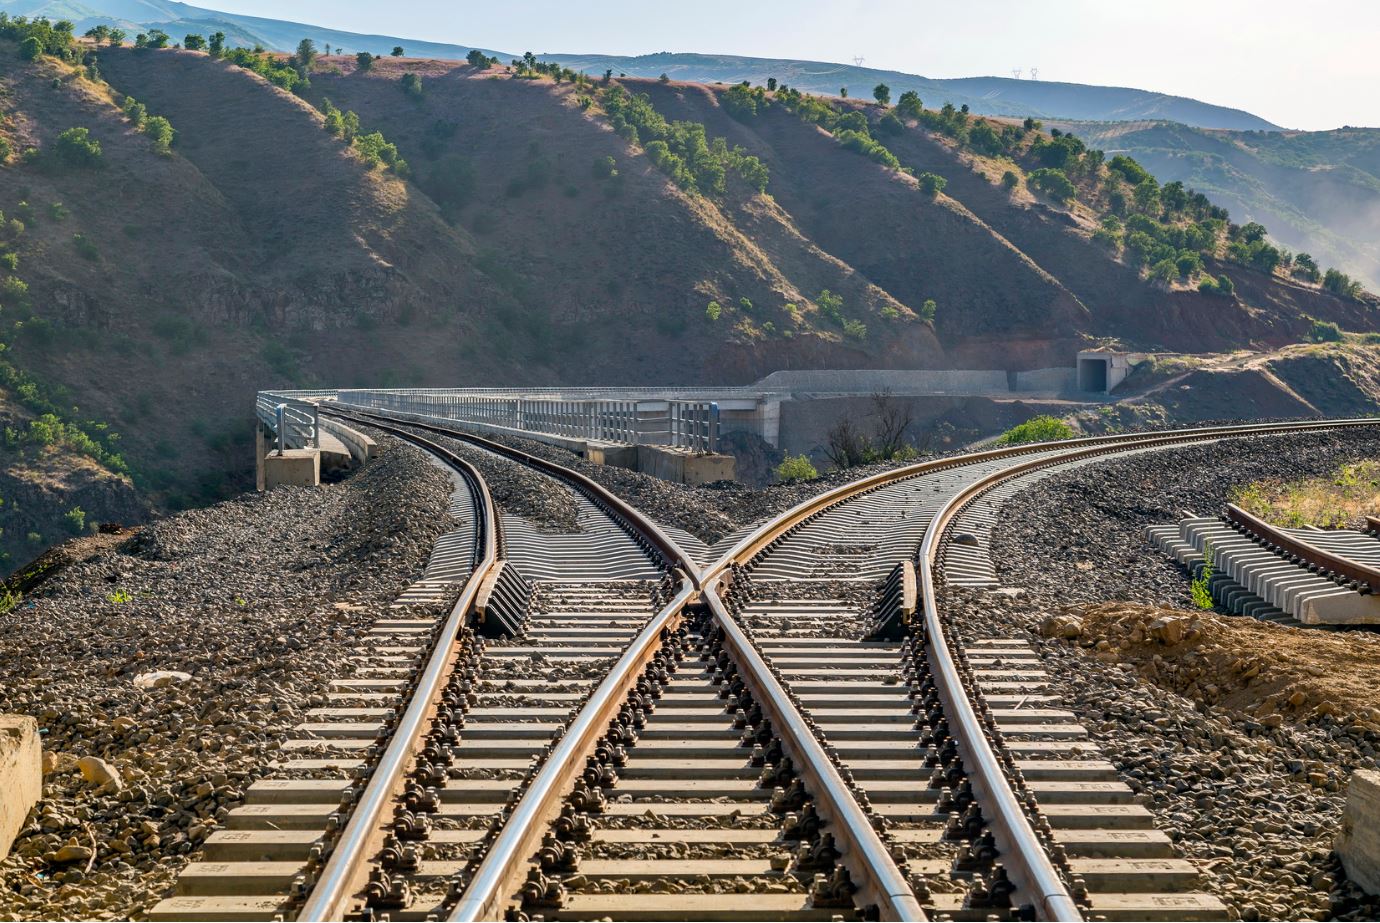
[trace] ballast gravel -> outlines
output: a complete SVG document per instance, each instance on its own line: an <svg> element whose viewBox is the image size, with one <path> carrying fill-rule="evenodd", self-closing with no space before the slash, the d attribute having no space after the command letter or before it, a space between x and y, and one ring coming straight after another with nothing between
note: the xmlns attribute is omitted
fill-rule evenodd
<svg viewBox="0 0 1380 923"><path fill-rule="evenodd" d="M1081 605L1123 600L1167 607L1166 614L1193 612L1185 573L1147 543L1145 526L1176 521L1187 510L1202 516L1218 513L1235 488L1266 477L1286 480L1328 474L1344 464L1380 453L1380 429L1366 428L1350 431L1227 440L1106 461L1054 475L1013 496L1003 507L991 549L1001 583L1020 595L947 588L943 604L969 639L1006 635L1027 638L1042 653L1060 694L1135 790L1144 793L1157 822L1203 872L1205 888L1221 897L1240 919L1376 919L1380 904L1347 881L1331 849L1340 824L1347 777L1354 768L1375 768L1380 757L1380 728L1351 728L1329 717L1277 720L1266 706L1247 711L1178 692L1160 666L1140 672L1106 644L1082 646L1075 639L1039 637L1038 626L1047 619L1076 615Z"/></svg>
<svg viewBox="0 0 1380 923"><path fill-rule="evenodd" d="M267 770L270 753L345 662L357 634L375 620L423 568L437 536L452 526L445 511L455 484L417 449L385 439L376 458L342 482L315 488L284 487L165 518L125 541L99 540L0 618L0 700L4 711L32 715L39 720L47 766L42 800L0 870L0 919L134 919L169 891L181 866L242 798L245 788Z"/></svg>

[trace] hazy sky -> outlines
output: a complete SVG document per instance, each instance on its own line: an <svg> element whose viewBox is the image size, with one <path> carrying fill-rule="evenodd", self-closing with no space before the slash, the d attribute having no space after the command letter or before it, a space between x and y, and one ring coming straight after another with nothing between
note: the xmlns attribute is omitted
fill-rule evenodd
<svg viewBox="0 0 1380 923"><path fill-rule="evenodd" d="M1247 110L1286 127L1323 129L1349 124L1380 127L1380 1L1330 0L1313 5L1273 0L1158 0L1148 3L1118 3L1107 0L967 0L939 3L916 0L797 0L788 3L720 0L667 4L638 0L608 0L592 5L559 0L391 0L199 0L207 7L338 28L478 46L515 53L598 52L629 55L662 51L704 52L841 61L864 55L866 65L935 77L1010 75L1013 68L1039 67L1039 79L1142 88L1181 95Z"/></svg>

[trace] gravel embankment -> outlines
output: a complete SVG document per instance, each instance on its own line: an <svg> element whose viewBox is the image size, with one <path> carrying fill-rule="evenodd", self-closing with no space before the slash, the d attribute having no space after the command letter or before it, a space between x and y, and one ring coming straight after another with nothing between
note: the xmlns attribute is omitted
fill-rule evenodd
<svg viewBox="0 0 1380 923"><path fill-rule="evenodd" d="M1147 526L1175 523L1186 511L1211 516L1222 510L1233 489L1264 478L1289 480L1333 473L1342 464L1380 454L1380 427L1348 431L1223 440L1210 444L1158 451L1131 458L1098 463L1053 476L1015 495L1002 509L1001 529L993 533L992 555L1003 583L1026 588L1042 604L1124 600L1192 606L1183 570L1151 546L1143 533Z"/></svg>
<svg viewBox="0 0 1380 923"><path fill-rule="evenodd" d="M577 521L578 502L572 489L556 480L515 461L477 447L471 443L430 431L413 429L415 433L452 451L475 467L485 482L498 511L521 517L531 522L540 530L555 533L574 533L582 531ZM376 438L391 438L382 432L366 426L360 426Z"/></svg>
<svg viewBox="0 0 1380 923"><path fill-rule="evenodd" d="M83 555L0 618L0 707L39 719L49 766L41 807L0 869L0 919L134 918L168 892L181 866L266 767L270 753L333 674L342 670L359 631L386 612L387 606L422 569L437 536L450 525L445 513L453 482L418 450L386 440L377 459L345 481L316 489L286 488L243 497L152 523L127 542L89 540ZM148 686L143 674L174 671L166 685ZM84 757L97 757L105 766L88 763L89 782L76 762ZM104 781L107 767L119 775L118 782Z"/></svg>
<svg viewBox="0 0 1380 923"><path fill-rule="evenodd" d="M486 436L491 439L578 471L594 480L660 523L681 528L708 544L713 544L736 529L767 519L825 491L881 471L912 464L919 460L885 463L829 472L814 480L752 488L728 480L695 487L671 482L642 473L612 466L589 463L573 453L551 445L519 438Z"/></svg>
<svg viewBox="0 0 1380 923"><path fill-rule="evenodd" d="M1377 456L1380 432L1362 431L1237 440L1102 463L1055 476L1013 497L1003 510L1003 530L995 536L993 552L1003 585L1025 589L1019 598L950 588L945 605L971 638L1007 634L1028 638L1044 655L1059 693L1134 788L1145 793L1159 824L1203 870L1206 888L1222 897L1243 919L1375 919L1380 906L1347 881L1330 849L1340 823L1347 777L1354 768L1375 768L1380 751L1380 722L1287 707L1267 676L1229 667L1214 672L1214 661L1197 654L1175 662L1165 650L1134 657L1138 636L1039 638L1039 624L1055 615L1079 617L1098 603L1127 600L1170 608L1158 611L1171 618L1190 612L1186 575L1145 541L1144 526L1175 521L1186 508L1204 516L1218 511L1233 487L1266 477L1288 479L1326 474L1345 462ZM1379 643L1370 635L1325 636L1367 644ZM1295 639L1310 630L1278 628Z"/></svg>

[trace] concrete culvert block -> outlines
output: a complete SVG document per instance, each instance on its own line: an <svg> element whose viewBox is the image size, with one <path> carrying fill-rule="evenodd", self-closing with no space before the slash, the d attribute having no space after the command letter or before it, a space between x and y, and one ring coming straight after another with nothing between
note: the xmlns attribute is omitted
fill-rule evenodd
<svg viewBox="0 0 1380 923"><path fill-rule="evenodd" d="M42 756L37 723L32 717L15 715L0 715L0 860L6 858L16 836L23 826L29 812L41 797L42 781Z"/></svg>
<svg viewBox="0 0 1380 923"><path fill-rule="evenodd" d="M1342 829L1334 845L1350 880L1371 895L1380 894L1380 772L1369 770L1357 770L1352 774L1348 787Z"/></svg>

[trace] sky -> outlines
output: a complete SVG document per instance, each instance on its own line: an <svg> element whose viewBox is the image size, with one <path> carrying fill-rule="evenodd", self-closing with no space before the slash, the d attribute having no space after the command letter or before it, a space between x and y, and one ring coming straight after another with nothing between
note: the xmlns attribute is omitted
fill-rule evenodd
<svg viewBox="0 0 1380 923"><path fill-rule="evenodd" d="M1158 0L1150 3L1118 3L1105 0L968 0L940 3L923 0L794 0L790 3L714 0L667 4L638 0L606 0L594 5L558 0L391 0L200 0L199 5L245 14L312 23L333 28L476 46L507 52L641 54L662 51L715 53L847 62L861 55L866 66L936 77L1008 76L1021 67L1024 80L1037 67L1039 79L1147 89L1243 109L1286 127L1314 130L1352 125L1380 127L1380 53L1380 4L1371 0L1332 0L1312 5L1274 0Z"/></svg>

